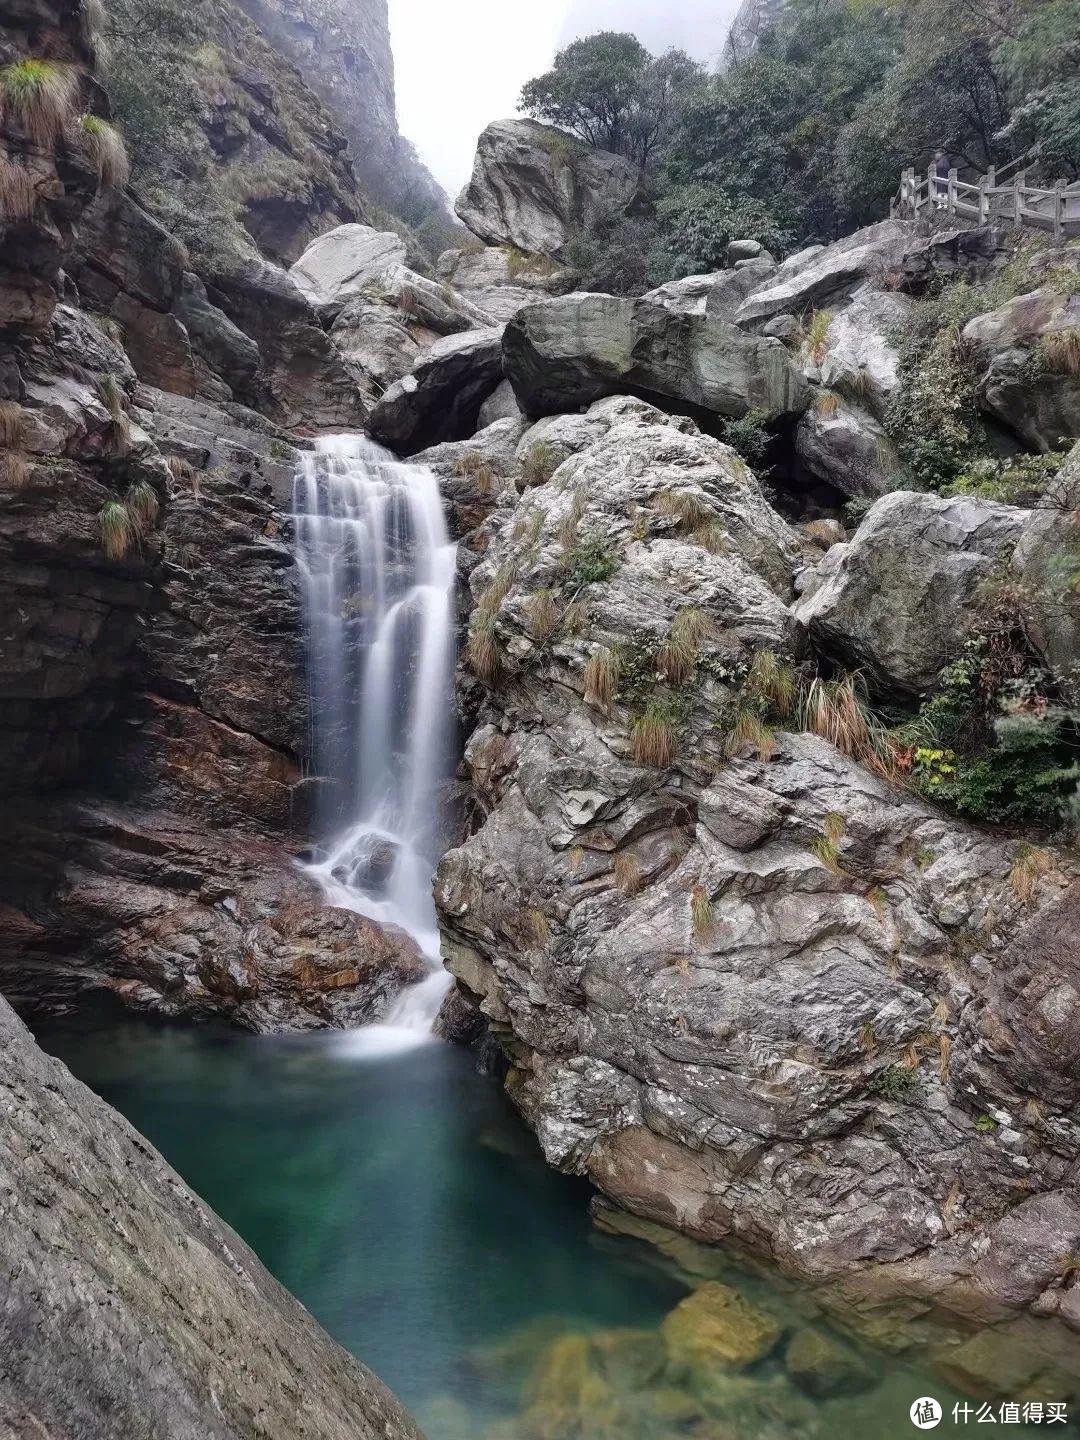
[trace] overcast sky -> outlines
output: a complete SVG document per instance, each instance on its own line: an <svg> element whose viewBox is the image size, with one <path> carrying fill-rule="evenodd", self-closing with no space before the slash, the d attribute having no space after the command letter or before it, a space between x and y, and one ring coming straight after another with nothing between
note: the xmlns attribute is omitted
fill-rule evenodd
<svg viewBox="0 0 1080 1440"><path fill-rule="evenodd" d="M518 93L525 81L549 68L556 49L574 38L603 29L631 30L655 53L673 44L708 62L717 55L738 0L389 0L392 42L395 60L399 125L452 199L469 177L477 136L489 121L515 114Z"/></svg>

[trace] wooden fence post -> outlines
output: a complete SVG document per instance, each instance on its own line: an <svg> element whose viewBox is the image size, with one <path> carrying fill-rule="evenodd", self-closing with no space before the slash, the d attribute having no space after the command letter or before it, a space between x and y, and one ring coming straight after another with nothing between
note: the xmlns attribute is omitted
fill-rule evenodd
<svg viewBox="0 0 1080 1440"><path fill-rule="evenodd" d="M1058 243L1062 238L1064 230L1066 198L1065 191L1068 182L1063 179L1059 179L1054 184L1055 191L1053 213L1053 240Z"/></svg>
<svg viewBox="0 0 1080 1440"><path fill-rule="evenodd" d="M956 197L956 186L958 171L955 166L949 169L947 193L948 200L947 205L948 213L951 217L955 215Z"/></svg>
<svg viewBox="0 0 1080 1440"><path fill-rule="evenodd" d="M990 217L990 199L989 190L995 186L995 168L990 166L980 182L979 207L979 218L980 224L987 224Z"/></svg>
<svg viewBox="0 0 1080 1440"><path fill-rule="evenodd" d="M1026 170L1019 170L1014 178L1014 223L1018 228L1022 226L1023 220L1023 193L1025 185Z"/></svg>

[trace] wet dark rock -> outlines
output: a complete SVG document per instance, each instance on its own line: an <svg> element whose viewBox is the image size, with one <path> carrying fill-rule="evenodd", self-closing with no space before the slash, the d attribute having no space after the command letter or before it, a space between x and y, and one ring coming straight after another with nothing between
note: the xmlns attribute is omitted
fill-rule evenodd
<svg viewBox="0 0 1080 1440"><path fill-rule="evenodd" d="M387 1389L324 1333L305 1309L274 1280L242 1240L196 1197L156 1151L120 1116L41 1051L5 1001L0 998L0 1262L7 1278L0 1301L0 1345L5 1359L0 1384L0 1425L7 1434L107 1436L153 1434L173 1440L243 1440L257 1432L271 1440L287 1440L303 1432L314 1440L339 1440L344 1434L370 1440L411 1440L420 1433Z"/></svg>

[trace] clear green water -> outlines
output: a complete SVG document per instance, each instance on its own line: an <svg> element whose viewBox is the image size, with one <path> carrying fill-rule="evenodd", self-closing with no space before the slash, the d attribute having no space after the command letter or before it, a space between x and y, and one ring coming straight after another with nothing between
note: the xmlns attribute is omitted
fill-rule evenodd
<svg viewBox="0 0 1080 1440"><path fill-rule="evenodd" d="M688 1291L645 1244L599 1235L588 1222L586 1186L550 1171L494 1080L476 1073L471 1056L443 1044L381 1059L358 1059L336 1033L285 1039L83 1016L39 1032L41 1043L133 1122L341 1343L370 1365L413 1411L432 1440L652 1440L678 1436L725 1440L821 1435L829 1440L914 1435L907 1408L919 1394L954 1399L941 1383L895 1359L873 1355L874 1386L857 1395L811 1400L793 1382L781 1361L784 1345L747 1373L720 1378L723 1393L704 1406L661 1372L659 1336L613 1337L614 1350L600 1354L613 1326L652 1331ZM728 1279L792 1330L805 1323L767 1283L733 1274Z"/></svg>

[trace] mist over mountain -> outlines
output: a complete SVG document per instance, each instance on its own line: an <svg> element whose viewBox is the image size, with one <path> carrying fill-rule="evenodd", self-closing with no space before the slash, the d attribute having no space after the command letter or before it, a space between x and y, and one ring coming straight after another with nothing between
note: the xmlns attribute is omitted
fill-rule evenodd
<svg viewBox="0 0 1080 1440"><path fill-rule="evenodd" d="M672 47L681 49L696 59L712 66L719 56L731 22L738 8L738 0L691 0L677 6L658 6L651 0L570 0L558 40L560 48L575 39L606 29L628 31L635 34L649 50L656 54Z"/></svg>

